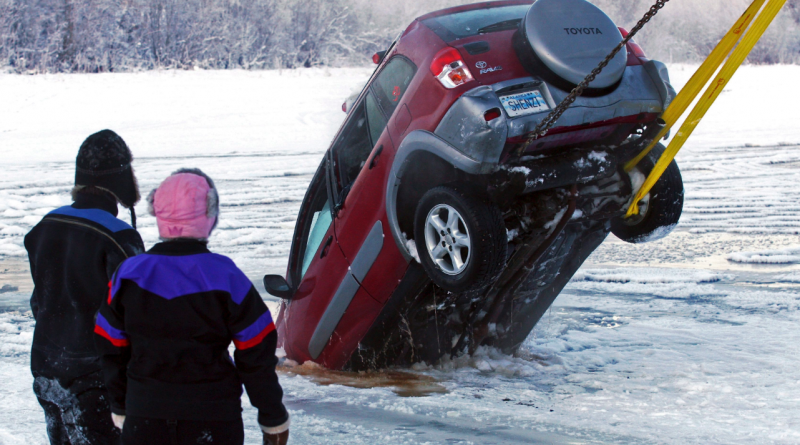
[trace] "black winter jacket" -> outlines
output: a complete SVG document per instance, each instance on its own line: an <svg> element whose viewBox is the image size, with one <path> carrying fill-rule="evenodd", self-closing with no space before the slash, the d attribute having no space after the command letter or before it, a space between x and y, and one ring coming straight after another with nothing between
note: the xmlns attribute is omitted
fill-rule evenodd
<svg viewBox="0 0 800 445"><path fill-rule="evenodd" d="M251 402L259 411L259 424L268 427L280 426L289 419L282 401L282 391L275 371L277 334L269 311L250 281L228 257L211 253L200 241L181 240L159 243L147 252L123 262L113 277L110 292L98 312L95 329L98 348L103 352L103 372L110 398L112 412L141 417L182 420L241 420L241 397L243 383ZM227 350L232 340L236 348L233 361Z"/></svg>
<svg viewBox="0 0 800 445"><path fill-rule="evenodd" d="M25 236L24 244L28 252L34 287L30 303L36 323L31 356L31 368L34 376L60 379L64 383L81 376L100 371L100 359L95 347L93 331L95 314L107 293L110 277L122 261L144 251L140 235L126 223L116 218L117 205L113 197L78 193L74 204L51 211Z"/></svg>

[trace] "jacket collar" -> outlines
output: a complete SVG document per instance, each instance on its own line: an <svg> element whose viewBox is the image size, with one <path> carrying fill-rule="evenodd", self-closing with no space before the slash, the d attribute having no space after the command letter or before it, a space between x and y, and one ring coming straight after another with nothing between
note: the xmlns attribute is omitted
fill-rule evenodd
<svg viewBox="0 0 800 445"><path fill-rule="evenodd" d="M210 253L207 247L207 243L193 239L177 239L170 241L157 243L146 253L150 254L176 256L190 255L206 253Z"/></svg>
<svg viewBox="0 0 800 445"><path fill-rule="evenodd" d="M85 193L77 193L74 201L71 207L78 209L99 209L107 212L116 217L118 214L118 209L116 199L109 194L103 194L101 195Z"/></svg>

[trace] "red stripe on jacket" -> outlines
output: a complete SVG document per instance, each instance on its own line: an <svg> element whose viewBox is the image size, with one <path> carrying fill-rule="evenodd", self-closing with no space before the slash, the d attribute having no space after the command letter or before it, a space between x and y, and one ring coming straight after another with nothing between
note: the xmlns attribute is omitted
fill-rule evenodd
<svg viewBox="0 0 800 445"><path fill-rule="evenodd" d="M264 328L261 332L251 339L246 341L239 341L234 339L233 342L236 348L240 350L247 349L253 347L257 345L270 333L275 330L274 322L272 322Z"/></svg>
<svg viewBox="0 0 800 445"><path fill-rule="evenodd" d="M101 326L95 325L94 332L100 335L110 341L114 346L119 347L123 347L131 345L128 339L116 339L111 337Z"/></svg>

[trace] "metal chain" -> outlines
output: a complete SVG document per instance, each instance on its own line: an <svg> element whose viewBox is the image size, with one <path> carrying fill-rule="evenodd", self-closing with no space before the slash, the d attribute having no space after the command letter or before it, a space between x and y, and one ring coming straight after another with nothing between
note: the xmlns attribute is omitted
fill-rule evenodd
<svg viewBox="0 0 800 445"><path fill-rule="evenodd" d="M516 154L517 156L521 156L530 145L535 140L546 135L548 130L552 128L560 117L569 107L576 100L603 69L646 23L650 21L669 0L657 0L656 2L631 30L627 36L610 52L600 64L587 75L585 79L572 90L569 95L562 100L535 128L532 135L521 145Z"/></svg>

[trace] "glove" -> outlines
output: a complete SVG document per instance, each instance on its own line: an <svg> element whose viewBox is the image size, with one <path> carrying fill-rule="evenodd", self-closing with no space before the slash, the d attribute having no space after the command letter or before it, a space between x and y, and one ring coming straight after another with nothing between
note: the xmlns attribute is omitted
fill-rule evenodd
<svg viewBox="0 0 800 445"><path fill-rule="evenodd" d="M289 433L288 429L280 433L274 434L263 433L263 445L286 445L288 441Z"/></svg>
<svg viewBox="0 0 800 445"><path fill-rule="evenodd" d="M289 434L290 420L288 419L283 424L273 427L268 427L261 425L259 425L263 433L263 445L287 445Z"/></svg>
<svg viewBox="0 0 800 445"><path fill-rule="evenodd" d="M112 420L116 428L122 430L126 416L112 413L111 416L112 416Z"/></svg>

